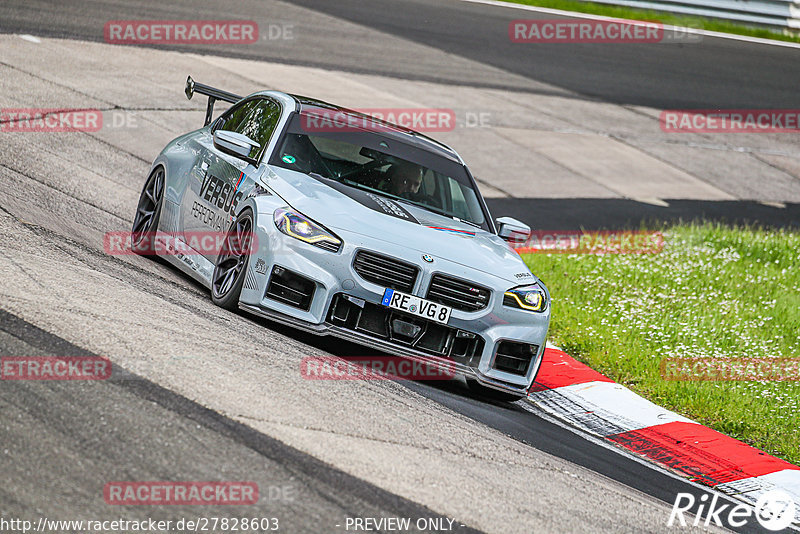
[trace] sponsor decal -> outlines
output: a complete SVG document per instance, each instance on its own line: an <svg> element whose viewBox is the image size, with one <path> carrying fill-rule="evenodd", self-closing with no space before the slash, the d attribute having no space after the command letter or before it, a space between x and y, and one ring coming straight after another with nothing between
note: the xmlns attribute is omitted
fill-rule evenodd
<svg viewBox="0 0 800 534"><path fill-rule="evenodd" d="M259 258L256 262L254 269L256 273L261 274L266 274L267 270L267 265L265 261L261 258Z"/></svg>
<svg viewBox="0 0 800 534"><path fill-rule="evenodd" d="M110 482L104 485L103 496L106 504L113 505L248 505L257 504L259 497L259 486L254 482L220 482L158 481L136 482Z"/></svg>
<svg viewBox="0 0 800 534"><path fill-rule="evenodd" d="M301 377L310 380L446 380L455 377L456 371L454 364L450 361L444 360L435 364L393 356L370 356L348 357L319 356L302 358L300 366Z"/></svg>
<svg viewBox="0 0 800 534"><path fill-rule="evenodd" d="M361 190L347 186L339 182L317 175L311 175L316 179L367 207L376 211L411 222L419 224L416 218L398 203L380 196Z"/></svg>
<svg viewBox="0 0 800 534"><path fill-rule="evenodd" d="M731 110L717 109L715 110L665 110L660 114L659 121L662 131L670 133L800 133L800 109L739 109Z"/></svg>
<svg viewBox="0 0 800 534"><path fill-rule="evenodd" d="M228 219L225 215L219 214L212 209L195 201L193 204L191 212L193 216L205 225L210 227L220 232L222 232L226 225Z"/></svg>
<svg viewBox="0 0 800 534"><path fill-rule="evenodd" d="M220 209L227 214L234 214L243 194L237 190L245 177L243 171L239 177L235 186L232 187L227 181L208 174L202 184L200 194L200 198L208 203L213 207Z"/></svg>
<svg viewBox="0 0 800 534"><path fill-rule="evenodd" d="M408 212L393 201L371 193L366 193L369 198L371 199L386 213L399 218L408 218L409 216Z"/></svg>
<svg viewBox="0 0 800 534"><path fill-rule="evenodd" d="M108 359L101 357L73 357L57 356L53 357L10 356L0 358L0 379L6 380L105 380L111 377L112 365Z"/></svg>
<svg viewBox="0 0 800 534"><path fill-rule="evenodd" d="M253 198L259 196L272 196L272 194L269 190L257 183L255 183L248 194L246 198Z"/></svg>
<svg viewBox="0 0 800 534"><path fill-rule="evenodd" d="M257 42L259 38L259 29L255 21L241 20L111 20L104 25L104 38L106 43L113 44L251 44Z"/></svg>

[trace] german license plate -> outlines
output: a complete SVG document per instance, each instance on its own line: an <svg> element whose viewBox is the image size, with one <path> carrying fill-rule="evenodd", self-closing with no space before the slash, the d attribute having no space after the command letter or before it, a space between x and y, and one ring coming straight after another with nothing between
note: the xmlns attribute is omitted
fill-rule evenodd
<svg viewBox="0 0 800 534"><path fill-rule="evenodd" d="M382 301L383 305L393 309L399 310L419 317L443 324L447 324L449 320L452 308L426 299L387 288L384 293Z"/></svg>

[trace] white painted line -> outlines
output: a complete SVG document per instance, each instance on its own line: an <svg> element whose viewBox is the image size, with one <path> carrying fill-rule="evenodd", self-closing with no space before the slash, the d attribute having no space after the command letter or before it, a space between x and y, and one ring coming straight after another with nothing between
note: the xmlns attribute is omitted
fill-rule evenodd
<svg viewBox="0 0 800 534"><path fill-rule="evenodd" d="M622 456L682 482L710 495L718 494L722 497L745 503L750 506L754 506L760 496L767 491L774 489L780 489L791 495L798 505L796 523L790 526L789 530L800 532L800 527L796 524L800 522L800 470L786 470L761 476L744 479L711 487L689 479L665 468L660 465L613 444L590 430L579 421L572 421L557 413L552 413L539 405L529 400L518 404L524 409L550 423L567 430L594 444L613 451Z"/></svg>
<svg viewBox="0 0 800 534"><path fill-rule="evenodd" d="M599 436L606 436L668 423L677 422L695 423L693 421L661 407L647 400L621 385L608 382L588 382L537 392L530 393L528 398L546 411Z"/></svg>
<svg viewBox="0 0 800 534"><path fill-rule="evenodd" d="M711 495L718 494L723 499L731 499L735 504L738 495L724 493L716 489L691 480L633 453L606 440L587 433L583 428L567 423L563 420L544 411L535 405L528 402L523 402L519 405L527 411L556 426L572 433L589 442L616 453L632 461L693 487L697 490ZM597 473L600 476L606 476Z"/></svg>
<svg viewBox="0 0 800 534"><path fill-rule="evenodd" d="M658 406L618 384L605 382L589 382L532 393L520 405L526 410L549 422L574 433L593 443L614 451L641 464L680 480L710 494L717 493L753 506L761 495L771 490L779 489L787 493L797 503L795 523L787 528L800 533L800 470L784 470L756 477L747 478L711 487L687 479L604 439L608 435L677 421L698 423ZM559 350L563 350L548 341L545 347ZM609 411L614 408L626 415Z"/></svg>
<svg viewBox="0 0 800 534"><path fill-rule="evenodd" d="M27 34L23 34L18 36L20 37L20 38L27 41L34 43L41 43L40 39L32 35Z"/></svg>
<svg viewBox="0 0 800 534"><path fill-rule="evenodd" d="M591 14L535 6L531 6L506 2L495 0L460 0L466 2L508 8L574 18L594 20L611 21L622 20L619 18L609 17ZM673 30L690 34L747 42L752 43L800 49L800 43L789 42L711 31L707 31L694 28L683 27L666 24L662 26L666 30Z"/></svg>

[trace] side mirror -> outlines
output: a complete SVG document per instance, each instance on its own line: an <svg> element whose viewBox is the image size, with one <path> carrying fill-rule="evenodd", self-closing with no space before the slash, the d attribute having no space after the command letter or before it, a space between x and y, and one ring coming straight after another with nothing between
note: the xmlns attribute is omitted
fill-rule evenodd
<svg viewBox="0 0 800 534"><path fill-rule="evenodd" d="M186 83L185 89L185 93L187 97L187 99L191 100L193 96L195 87L195 83L191 76L188 76Z"/></svg>
<svg viewBox="0 0 800 534"><path fill-rule="evenodd" d="M501 217L495 220L498 231L498 236L507 241L514 243L521 243L527 241L531 235L531 228L522 222L510 217Z"/></svg>
<svg viewBox="0 0 800 534"><path fill-rule="evenodd" d="M249 156L254 149L260 148L260 144L242 134L230 131L222 130L216 130L213 135L213 144L220 151L251 163L255 165L255 160Z"/></svg>

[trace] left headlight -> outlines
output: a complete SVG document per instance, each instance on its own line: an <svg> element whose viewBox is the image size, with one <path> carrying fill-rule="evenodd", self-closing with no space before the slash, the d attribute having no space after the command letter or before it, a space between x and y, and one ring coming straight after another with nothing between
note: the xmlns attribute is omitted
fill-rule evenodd
<svg viewBox="0 0 800 534"><path fill-rule="evenodd" d="M528 285L510 289L504 293L503 305L507 306L535 312L543 312L547 307L547 296L544 290L537 285Z"/></svg>
<svg viewBox="0 0 800 534"><path fill-rule="evenodd" d="M320 225L316 223L299 213L295 211L283 209L277 209L274 213L273 219L277 228L283 233L317 247L333 252L338 252L342 243L341 239Z"/></svg>

